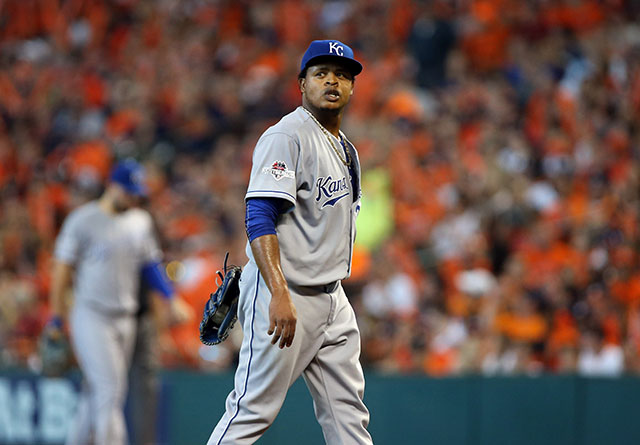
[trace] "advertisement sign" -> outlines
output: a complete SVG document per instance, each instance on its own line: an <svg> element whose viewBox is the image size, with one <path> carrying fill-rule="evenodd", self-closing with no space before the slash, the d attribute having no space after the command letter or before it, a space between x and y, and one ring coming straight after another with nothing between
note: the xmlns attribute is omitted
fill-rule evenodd
<svg viewBox="0 0 640 445"><path fill-rule="evenodd" d="M9 377L0 377L0 445L10 445L59 444L63 443L76 409L79 393L79 386L75 381L68 379L29 377L31 376Z"/></svg>

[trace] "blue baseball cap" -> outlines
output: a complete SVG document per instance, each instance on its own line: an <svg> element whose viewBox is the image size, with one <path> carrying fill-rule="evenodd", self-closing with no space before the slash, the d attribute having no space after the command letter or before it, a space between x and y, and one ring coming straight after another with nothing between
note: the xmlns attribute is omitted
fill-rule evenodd
<svg viewBox="0 0 640 445"><path fill-rule="evenodd" d="M128 159L118 163L113 169L110 177L111 181L120 185L130 194L136 196L146 196L147 190L145 183L145 175L144 168L139 163L132 159Z"/></svg>
<svg viewBox="0 0 640 445"><path fill-rule="evenodd" d="M338 59L345 63L349 70L354 76L360 73L363 68L362 64L355 59L353 51L349 46L337 40L317 40L312 41L302 58L300 69L300 75L310 66L316 62L321 58L323 59L329 57Z"/></svg>

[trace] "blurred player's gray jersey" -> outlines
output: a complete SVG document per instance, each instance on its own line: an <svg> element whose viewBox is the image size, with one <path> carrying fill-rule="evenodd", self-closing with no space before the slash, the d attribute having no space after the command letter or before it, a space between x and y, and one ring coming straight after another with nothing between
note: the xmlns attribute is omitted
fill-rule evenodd
<svg viewBox="0 0 640 445"><path fill-rule="evenodd" d="M264 132L258 142L253 155L253 166L246 199L257 197L273 197L285 199L293 205L289 212L279 217L276 227L281 256L281 263L284 275L291 284L306 286L323 285L347 278L351 271L352 248L355 237L355 220L360 208L359 162L355 148L342 136L349 150L356 176L355 182L357 190L353 190L348 167L343 164L331 145L327 136L301 106ZM347 158L339 139L329 134L342 158ZM253 260L251 249L247 244L247 255Z"/></svg>
<svg viewBox="0 0 640 445"><path fill-rule="evenodd" d="M121 214L109 215L102 210L95 200L74 210L65 221L56 242L55 257L62 262L75 266L74 295L76 305L85 306L112 314L134 314L138 308L138 293L142 266L147 263L161 260L161 253L153 234L153 227L150 215L142 209L131 209Z"/></svg>

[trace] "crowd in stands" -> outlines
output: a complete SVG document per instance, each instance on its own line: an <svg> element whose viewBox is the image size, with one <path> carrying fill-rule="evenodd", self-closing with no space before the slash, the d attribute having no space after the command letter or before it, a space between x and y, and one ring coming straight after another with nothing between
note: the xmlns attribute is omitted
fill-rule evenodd
<svg viewBox="0 0 640 445"><path fill-rule="evenodd" d="M52 249L63 218L77 205L98 196L115 160L133 156L147 167L150 192L146 206L154 216L166 255L167 271L181 294L200 314L226 250L235 264L245 264L244 200L253 147L262 131L300 104L297 76L301 54L312 39L335 38L351 45L364 65L342 127L359 150L363 168L363 200L351 278L343 283L357 313L362 335L362 360L365 368L392 373L423 373L428 375L578 373L585 375L616 375L640 372L640 13L637 2L621 0L357 0L353 1L285 0L154 1L148 0L4 0L0 8L0 366L38 367L37 339L49 316L48 295ZM218 348L199 344L196 321L161 331L158 350L164 366L216 370L233 367L240 331Z"/></svg>

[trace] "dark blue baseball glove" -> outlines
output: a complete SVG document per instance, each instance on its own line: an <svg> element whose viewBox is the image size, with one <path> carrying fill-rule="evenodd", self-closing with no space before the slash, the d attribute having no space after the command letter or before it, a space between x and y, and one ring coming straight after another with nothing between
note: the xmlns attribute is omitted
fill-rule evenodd
<svg viewBox="0 0 640 445"><path fill-rule="evenodd" d="M231 265L227 268L228 252L226 253L223 267L224 273L217 271L218 276L223 280L216 291L211 294L204 308L203 317L199 329L201 342L207 345L215 345L223 341L227 338L237 319L237 313L239 294L239 283L242 271L240 267Z"/></svg>

